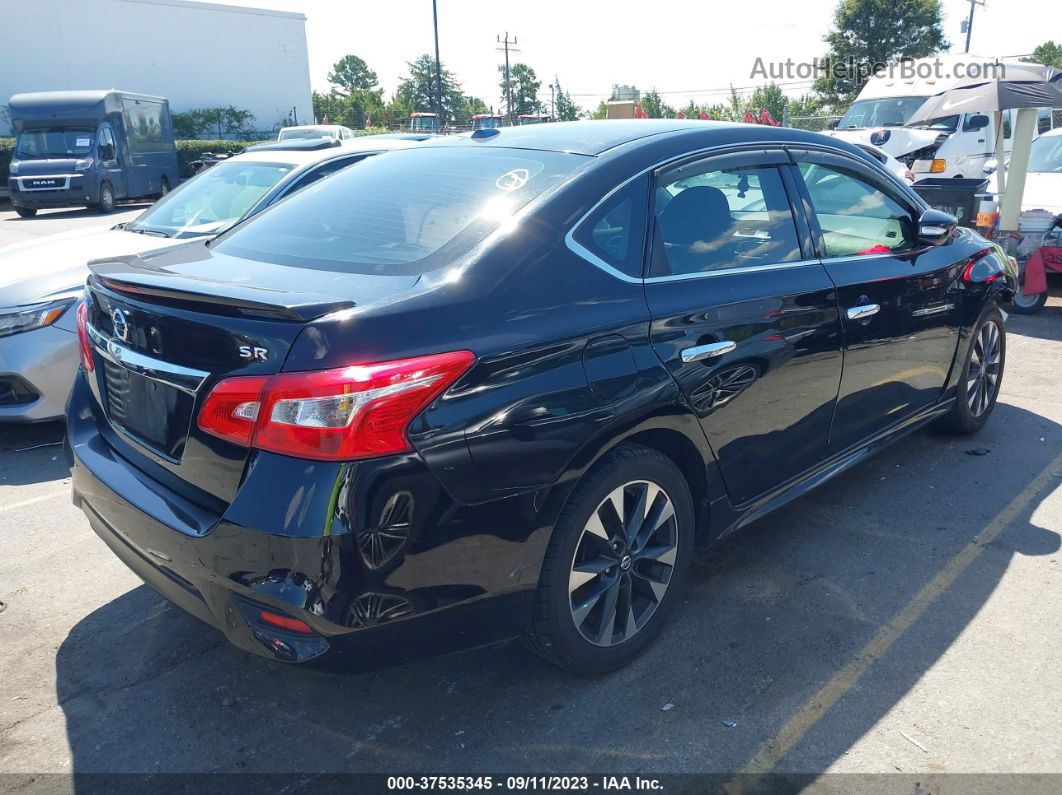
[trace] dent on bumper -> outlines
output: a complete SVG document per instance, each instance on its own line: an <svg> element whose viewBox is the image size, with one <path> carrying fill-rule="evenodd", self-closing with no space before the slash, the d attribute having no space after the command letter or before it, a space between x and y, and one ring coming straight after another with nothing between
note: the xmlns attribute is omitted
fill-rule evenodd
<svg viewBox="0 0 1062 795"><path fill-rule="evenodd" d="M94 530L136 574L176 605L223 632L230 642L250 652L285 661L309 661L351 669L367 668L503 640L522 634L530 618L536 582L548 533L529 496L503 499L475 507L452 504L414 456L364 462L365 466L345 465L333 508L340 519L326 535L278 535L235 522L227 511L200 534L181 523L181 517L201 510L115 456L95 428L94 412L79 406L79 390L75 389L69 421L74 500L86 513ZM302 620L314 631L312 635L281 631L254 620L259 608ZM378 533L383 523L408 525L408 537L381 549ZM275 478L256 486L248 475L240 494L256 488L277 491ZM305 484L287 480L282 487L292 500ZM424 500L420 505L395 506L397 494ZM317 529L327 526L319 516L307 518ZM307 470L306 463L287 459L298 466L291 473Z"/></svg>
<svg viewBox="0 0 1062 795"><path fill-rule="evenodd" d="M65 412L65 406L78 365L77 335L54 325L44 328L0 338L0 374L11 374L19 376L41 396L29 403L0 407L0 421L33 422L61 418Z"/></svg>

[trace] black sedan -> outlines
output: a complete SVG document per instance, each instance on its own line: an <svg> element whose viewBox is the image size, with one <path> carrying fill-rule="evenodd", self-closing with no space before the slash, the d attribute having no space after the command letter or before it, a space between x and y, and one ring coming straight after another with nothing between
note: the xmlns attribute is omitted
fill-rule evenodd
<svg viewBox="0 0 1062 795"><path fill-rule="evenodd" d="M285 661L361 667L516 637L549 660L579 672L601 672L625 664L654 639L681 596L693 552L759 518L930 421L956 433L974 433L987 421L997 397L1006 354L1002 303L1011 297L1001 261L983 240L931 208L865 153L838 140L794 130L697 122L638 120L487 130L380 156L310 187L210 242L94 263L79 323L82 365L68 408L74 497L99 535L146 583L247 650Z"/></svg>

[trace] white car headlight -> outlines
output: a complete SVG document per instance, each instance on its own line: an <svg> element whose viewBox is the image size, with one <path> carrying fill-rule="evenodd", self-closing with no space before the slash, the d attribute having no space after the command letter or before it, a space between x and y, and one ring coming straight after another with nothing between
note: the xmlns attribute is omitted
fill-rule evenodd
<svg viewBox="0 0 1062 795"><path fill-rule="evenodd" d="M85 171L91 168L94 163L94 159L90 156L85 158L76 160L73 167L75 171Z"/></svg>
<svg viewBox="0 0 1062 795"><path fill-rule="evenodd" d="M13 175L17 175L19 170L20 161L14 160L9 161L9 174Z"/></svg>
<svg viewBox="0 0 1062 795"><path fill-rule="evenodd" d="M12 308L0 311L0 337L7 336L47 326L52 325L76 302L76 298L65 298L59 300L21 307Z"/></svg>

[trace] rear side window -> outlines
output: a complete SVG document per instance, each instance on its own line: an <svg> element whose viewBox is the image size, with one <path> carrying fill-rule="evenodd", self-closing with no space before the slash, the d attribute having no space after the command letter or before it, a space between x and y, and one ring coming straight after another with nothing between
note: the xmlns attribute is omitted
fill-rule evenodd
<svg viewBox="0 0 1062 795"><path fill-rule="evenodd" d="M642 273L647 213L649 176L645 175L624 186L592 212L577 228L573 234L573 239L591 254L622 273L640 279Z"/></svg>
<svg viewBox="0 0 1062 795"><path fill-rule="evenodd" d="M825 256L834 257L880 254L908 249L914 245L914 224L910 210L886 194L877 186L850 172L816 163L801 162L798 167L807 187L824 240Z"/></svg>
<svg viewBox="0 0 1062 795"><path fill-rule="evenodd" d="M405 150L378 155L311 186L233 229L215 244L218 251L250 259L305 268L359 273L416 274L453 262L512 217L524 204L570 175L590 158L566 153L479 148L456 146Z"/></svg>
<svg viewBox="0 0 1062 795"><path fill-rule="evenodd" d="M664 257L654 253L653 276L690 274L737 268L762 266L800 260L801 253L788 198L778 169L772 165L715 169L708 166L699 174L684 170L681 178L661 185L656 190L654 198L658 238L656 248L663 247Z"/></svg>

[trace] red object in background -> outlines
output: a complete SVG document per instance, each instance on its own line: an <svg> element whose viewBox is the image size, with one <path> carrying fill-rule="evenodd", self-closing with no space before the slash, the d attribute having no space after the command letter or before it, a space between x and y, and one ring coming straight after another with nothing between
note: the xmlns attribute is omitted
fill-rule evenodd
<svg viewBox="0 0 1062 795"><path fill-rule="evenodd" d="M649 118L647 113L645 112L640 104L635 107L634 118L643 119Z"/></svg>
<svg viewBox="0 0 1062 795"><path fill-rule="evenodd" d="M751 124L757 124L758 122L757 120L750 111L745 111L744 123Z"/></svg>
<svg viewBox="0 0 1062 795"><path fill-rule="evenodd" d="M890 253L891 249L880 243L868 249L862 251L856 252L856 255L861 255L884 254Z"/></svg>
<svg viewBox="0 0 1062 795"><path fill-rule="evenodd" d="M777 127L781 125L766 108L761 108L760 115L760 123L766 125Z"/></svg>
<svg viewBox="0 0 1062 795"><path fill-rule="evenodd" d="M709 114L704 111L701 111L699 116L701 121L702 120L713 120L713 117Z"/></svg>
<svg viewBox="0 0 1062 795"><path fill-rule="evenodd" d="M1027 295L1037 295L1047 291L1046 271L1051 270L1057 272L1062 272L1062 248L1052 247L1042 247L1032 253L1025 265L1024 280L1022 287L1023 293Z"/></svg>
<svg viewBox="0 0 1062 795"><path fill-rule="evenodd" d="M677 119L681 119L683 120L688 119L683 111L678 111L675 117Z"/></svg>

